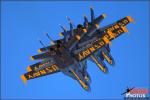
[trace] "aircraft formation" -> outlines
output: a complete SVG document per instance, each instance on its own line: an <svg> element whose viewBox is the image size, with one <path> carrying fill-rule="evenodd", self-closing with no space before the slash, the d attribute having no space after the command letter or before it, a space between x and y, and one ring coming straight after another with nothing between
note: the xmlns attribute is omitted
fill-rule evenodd
<svg viewBox="0 0 150 100"><path fill-rule="evenodd" d="M22 75L21 74L21 78L25 83L28 80L41 77L47 75L55 74L56 73L61 72L75 80L77 80L84 90L85 89L86 91L90 91L90 85L91 79L87 71L87 61L89 60L95 63L103 73L108 73L108 69L105 63L103 62L107 61L110 65L114 65L116 63L111 55L110 44L111 46L111 41L117 38L123 34L124 33L128 32L126 25L131 22L135 22L131 16L127 16L113 23L103 27L99 27L99 25L106 16L107 15L103 14L95 18L94 11L92 7L90 8L91 16L91 21L89 22L87 17L85 14L84 18L84 22L83 25L79 23L75 29L72 21L68 16L67 19L68 20L70 25L70 29L68 31L65 27L61 26L63 30L60 34L63 38L58 40L52 40L52 39L47 32L47 36L51 41L51 45L47 46L46 46L41 42L43 41L38 41L44 46L37 51L41 53L33 56L31 56L31 60L39 60L39 62L34 64L27 67L28 72Z"/></svg>

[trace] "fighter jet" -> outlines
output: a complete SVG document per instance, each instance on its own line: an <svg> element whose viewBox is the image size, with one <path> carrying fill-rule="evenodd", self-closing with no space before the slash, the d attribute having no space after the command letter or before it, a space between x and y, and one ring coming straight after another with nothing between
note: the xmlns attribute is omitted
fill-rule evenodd
<svg viewBox="0 0 150 100"><path fill-rule="evenodd" d="M64 30L58 34L64 38L58 40L54 40L50 37L48 33L46 35L50 40L51 45L47 46L44 45L42 41L38 41L44 46L37 51L41 53L33 56L31 56L31 60L39 60L39 62L35 64L28 66L27 69L28 72L20 76L25 83L28 80L41 77L46 75L50 75L56 73L61 72L75 80L77 80L82 87L87 91L91 91L90 86L91 79L87 71L87 61L91 61L95 63L103 73L108 73L108 69L105 63L106 60L110 65L115 65L115 63L114 59L111 55L110 50L111 41L117 38L124 33L128 32L126 25L131 22L135 22L131 16L127 16L109 25L103 27L99 27L99 25L106 16L106 14L102 14L96 18L95 17L93 8L91 6L90 10L91 14L91 21L88 21L88 19L86 15L84 17L84 23L82 24L78 24L76 29L75 27L74 29L74 25L72 20L68 17L67 18L68 22L69 20L70 29L68 30L64 27L60 25L60 27Z"/></svg>

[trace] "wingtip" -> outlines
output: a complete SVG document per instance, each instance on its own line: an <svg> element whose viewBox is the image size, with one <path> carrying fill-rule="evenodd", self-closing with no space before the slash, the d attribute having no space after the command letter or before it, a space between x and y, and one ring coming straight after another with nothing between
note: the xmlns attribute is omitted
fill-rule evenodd
<svg viewBox="0 0 150 100"><path fill-rule="evenodd" d="M34 60L33 55L32 57L31 55L30 60Z"/></svg>
<svg viewBox="0 0 150 100"><path fill-rule="evenodd" d="M27 81L27 80L25 76L23 75L20 76L22 80L26 85Z"/></svg>
<svg viewBox="0 0 150 100"><path fill-rule="evenodd" d="M106 14L102 14L103 18L107 17L106 16Z"/></svg>
<svg viewBox="0 0 150 100"><path fill-rule="evenodd" d="M59 36L63 36L62 31L61 33L60 31Z"/></svg>

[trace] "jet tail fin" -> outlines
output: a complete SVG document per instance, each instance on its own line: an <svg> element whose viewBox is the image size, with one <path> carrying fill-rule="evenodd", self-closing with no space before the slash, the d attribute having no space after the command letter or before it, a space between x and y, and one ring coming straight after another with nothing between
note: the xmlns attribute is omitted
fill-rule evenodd
<svg viewBox="0 0 150 100"><path fill-rule="evenodd" d="M95 18L93 7L90 7L91 17L91 23Z"/></svg>
<svg viewBox="0 0 150 100"><path fill-rule="evenodd" d="M70 69L72 73L76 78L82 87L87 91L91 90L90 89L89 85L81 79L77 73L72 69Z"/></svg>
<svg viewBox="0 0 150 100"><path fill-rule="evenodd" d="M104 63L102 61L98 60L98 58L96 56L92 55L90 56L93 61L95 62L102 72L107 73L108 73L108 69Z"/></svg>
<svg viewBox="0 0 150 100"><path fill-rule="evenodd" d="M106 49L106 48L105 46L101 52L102 55L110 65L115 65L115 62L109 51Z"/></svg>

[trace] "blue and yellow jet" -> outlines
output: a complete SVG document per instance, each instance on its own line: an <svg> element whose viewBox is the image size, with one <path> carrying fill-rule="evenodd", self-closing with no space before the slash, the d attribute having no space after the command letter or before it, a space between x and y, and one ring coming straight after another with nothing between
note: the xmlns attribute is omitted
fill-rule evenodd
<svg viewBox="0 0 150 100"><path fill-rule="evenodd" d="M58 72L62 72L66 75L78 81L83 88L87 91L90 91L90 83L91 79L87 71L87 60L89 60L95 63L99 68L102 72L106 73L108 72L108 68L106 66L104 62L106 60L110 65L114 65L116 63L111 55L110 50L111 41L117 38L124 33L128 32L126 25L131 22L134 22L133 18L129 16L127 16L111 24L104 27L99 27L100 22L107 16L104 14L101 15L96 18L95 18L93 9L92 7L90 8L91 14L91 22L88 21L87 16L84 16L84 21L83 25L81 24L78 25L75 29L72 21L71 21L69 17L66 18L68 19L70 26L70 30L67 30L65 27L61 26L63 30L63 32L59 32L60 36L63 36L63 38L59 40L52 40L50 36L46 33L47 37L51 40L51 45L49 46L45 46L40 40L40 42L43 46L43 48L41 48L37 51L41 53L31 57L31 60L41 60L38 63L28 66L27 69L28 72L22 75L21 77L24 82L31 79L38 78L42 76L53 74Z"/></svg>

